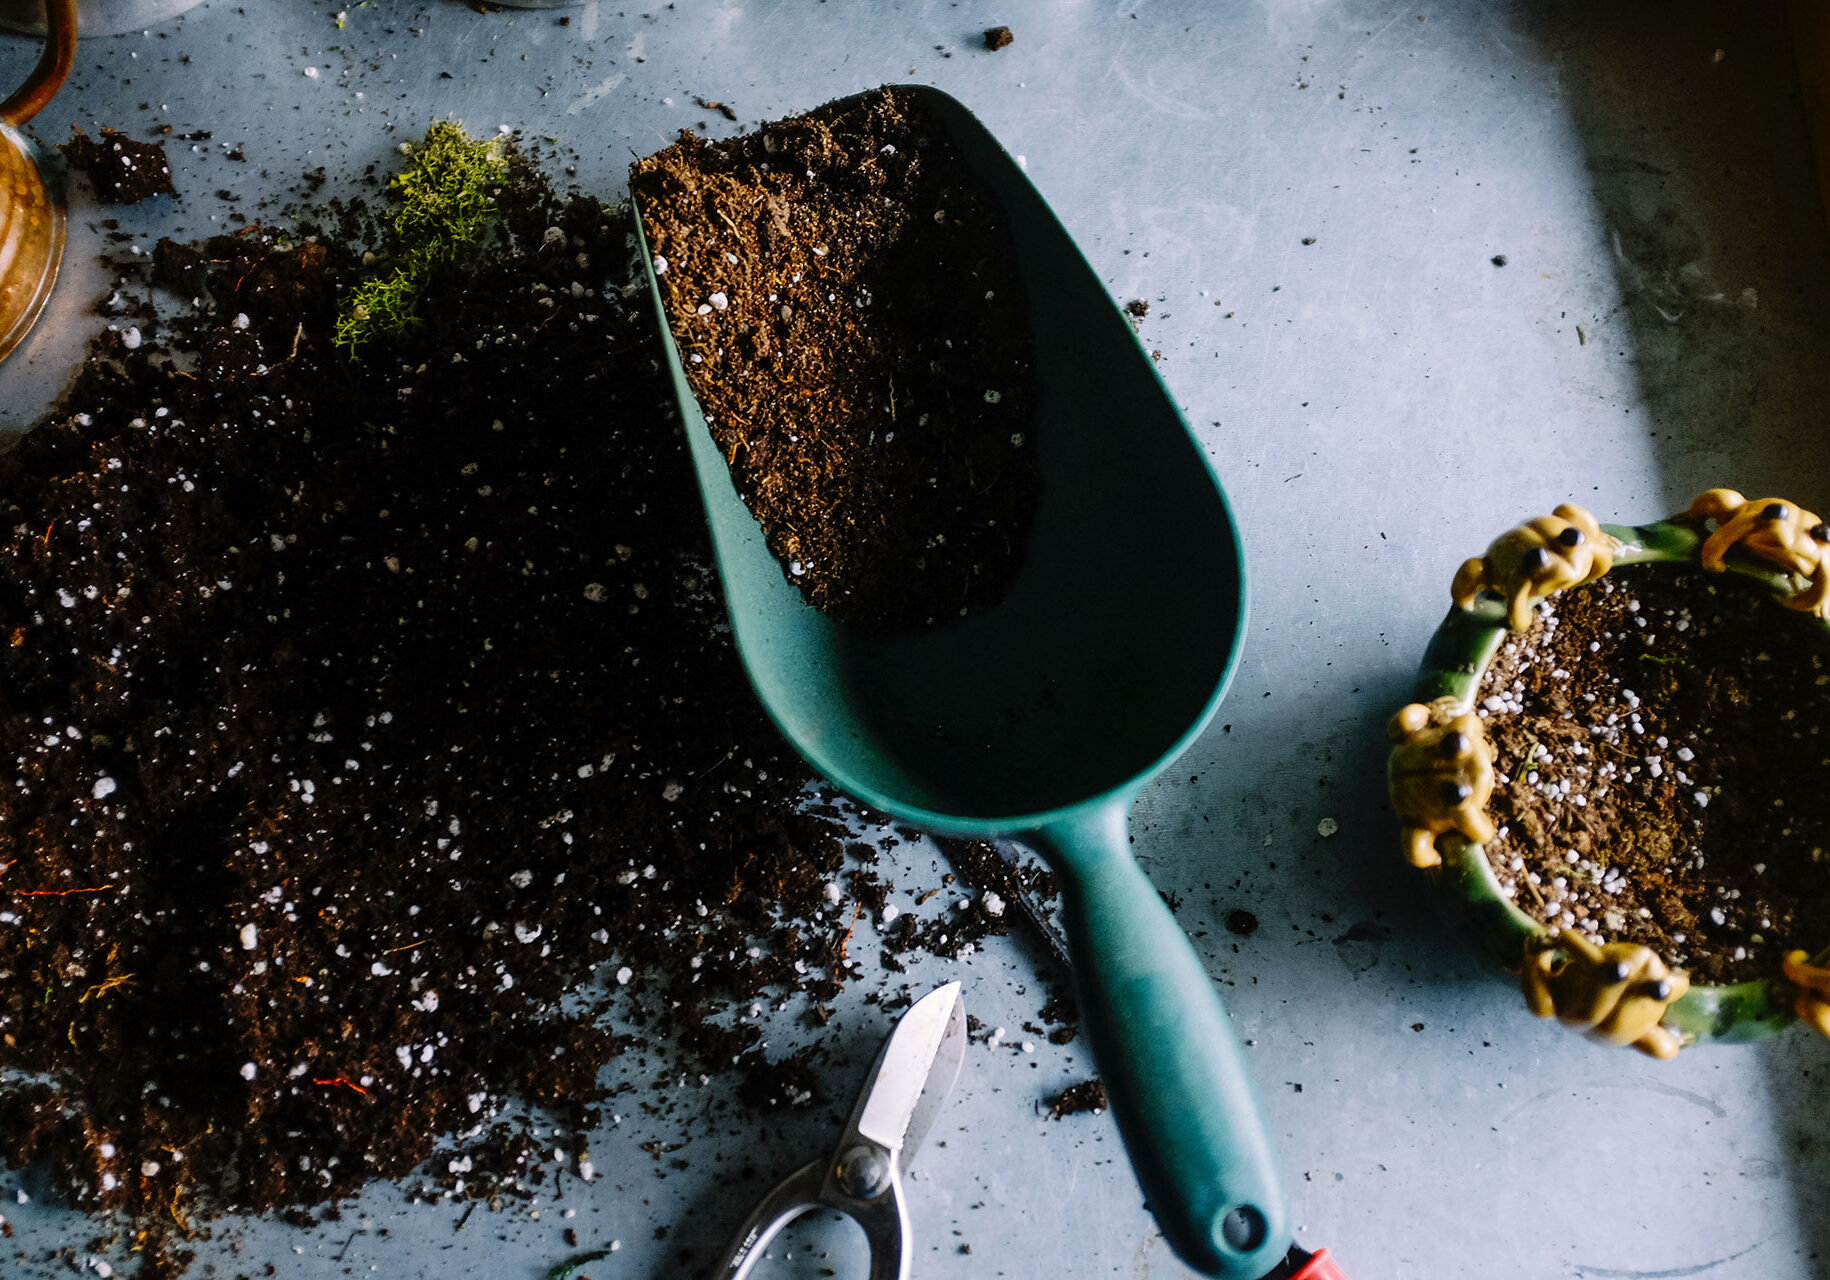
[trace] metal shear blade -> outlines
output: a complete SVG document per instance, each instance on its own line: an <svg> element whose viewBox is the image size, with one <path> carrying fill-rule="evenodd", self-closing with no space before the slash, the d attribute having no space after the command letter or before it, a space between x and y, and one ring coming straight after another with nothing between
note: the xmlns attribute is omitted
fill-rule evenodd
<svg viewBox="0 0 1830 1280"><path fill-rule="evenodd" d="M903 1016L881 1050L832 1156L806 1165L779 1183L757 1206L736 1233L714 1275L721 1280L739 1280L748 1275L773 1237L798 1215L820 1208L830 1208L850 1216L864 1228L871 1250L871 1280L898 1280L907 1273L911 1252L909 1225L901 1190L901 1175L930 1129L960 1071L966 1042L966 1024L958 981L943 986L914 1004Z"/></svg>

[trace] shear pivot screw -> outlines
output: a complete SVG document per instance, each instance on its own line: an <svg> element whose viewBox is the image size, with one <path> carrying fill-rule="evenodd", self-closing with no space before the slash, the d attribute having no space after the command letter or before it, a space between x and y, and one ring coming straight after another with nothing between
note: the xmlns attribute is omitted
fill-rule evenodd
<svg viewBox="0 0 1830 1280"><path fill-rule="evenodd" d="M889 1164L882 1152L873 1147L858 1145L846 1151L839 1161L837 1175L841 1187L849 1194L859 1199L873 1199L885 1190L889 1179Z"/></svg>

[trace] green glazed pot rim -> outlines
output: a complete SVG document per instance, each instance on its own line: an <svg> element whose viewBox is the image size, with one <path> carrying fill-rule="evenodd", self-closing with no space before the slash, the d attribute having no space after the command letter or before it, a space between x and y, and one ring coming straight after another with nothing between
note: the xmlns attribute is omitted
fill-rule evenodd
<svg viewBox="0 0 1830 1280"><path fill-rule="evenodd" d="M1778 976L1718 986L1695 984L1667 1008L1663 1024L1695 1040L1742 1041L1765 1038L1795 1021L1790 986ZM1472 709L1481 679L1509 633L1504 604L1485 595L1466 610L1453 605L1431 639L1423 661L1414 701L1427 703L1447 696ZM1438 841L1443 863L1425 872L1438 886L1462 898L1472 908L1478 930L1505 965L1516 968L1528 944L1549 942L1554 935L1506 897L1480 844L1454 834ZM1600 525L1619 545L1612 568L1651 563L1699 563L1705 533L1698 523L1667 519L1639 526ZM1787 574L1735 546L1726 557L1728 570L1763 583L1777 594L1789 592L1792 579ZM1819 621L1829 635L1830 622Z"/></svg>

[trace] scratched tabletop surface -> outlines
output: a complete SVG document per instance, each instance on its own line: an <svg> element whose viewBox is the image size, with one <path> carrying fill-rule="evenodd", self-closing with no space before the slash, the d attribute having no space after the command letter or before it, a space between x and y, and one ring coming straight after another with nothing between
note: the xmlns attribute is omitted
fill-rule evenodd
<svg viewBox="0 0 1830 1280"><path fill-rule="evenodd" d="M1799 1030L1757 1047L1689 1049L1668 1064L1595 1046L1527 1015L1519 995L1448 928L1401 857L1383 794L1383 723L1405 694L1457 564L1515 521L1574 499L1608 520L1659 517L1713 484L1829 502L1826 237L1783 24L1760 6L1272 0L1226 6L1141 0L853 3L717 0L481 12L455 0L206 0L180 19L82 45L71 82L31 131L54 142L72 125L212 131L212 144L171 146L179 200L108 211L135 235L204 234L320 166L332 197L446 114L575 152L578 185L615 199L629 163L690 125L721 137L741 127L693 105L695 96L731 104L746 126L883 82L931 82L966 102L1023 162L1118 300L1149 301L1141 332L1239 509L1254 592L1242 668L1212 728L1133 810L1134 848L1221 984L1278 1147L1300 1241L1329 1246L1354 1278L1830 1277L1830 1045ZM823 1032L822 1086L832 1105L758 1119L731 1103L735 1082L630 1078L629 1105L591 1141L600 1177L492 1211L408 1201L409 1185L376 1185L320 1229L232 1220L195 1244L198 1275L539 1277L579 1248L619 1247L587 1270L595 1278L677 1276L683 1246L706 1256L759 1191L730 1172L742 1160L780 1174L825 1149L886 1027L861 994L962 980L968 1009L1012 1035L974 1049L909 1182L917 1277L1169 1277L1183 1275L1143 1209L1109 1115L1047 1120L1039 1100L1090 1074L1081 1045L1023 1044L1053 961L1022 933L957 963L928 958L901 975L868 970ZM38 331L0 371L0 423L16 433L64 384L93 326L104 213L76 186L66 279ZM103 1227L60 1206L34 1171L0 1169L0 1276L34 1279L132 1264ZM820 1218L779 1241L767 1275L864 1276L862 1238ZM931 845L903 846L890 873L909 900L947 869ZM32 44L6 37L0 67L22 76ZM978 32L1009 24L1015 44L987 53ZM770 1034L783 1047L806 1035L789 1011ZM1235 908L1262 922L1249 937L1222 927ZM660 1162L642 1144L685 1145Z"/></svg>

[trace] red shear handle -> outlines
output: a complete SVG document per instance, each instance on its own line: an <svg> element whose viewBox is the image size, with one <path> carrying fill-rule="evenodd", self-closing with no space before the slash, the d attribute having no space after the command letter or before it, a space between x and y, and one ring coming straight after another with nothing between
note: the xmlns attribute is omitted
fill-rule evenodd
<svg viewBox="0 0 1830 1280"><path fill-rule="evenodd" d="M1345 1275L1333 1261L1327 1249L1323 1248L1313 1252L1302 1266L1290 1276L1288 1280L1346 1280Z"/></svg>

